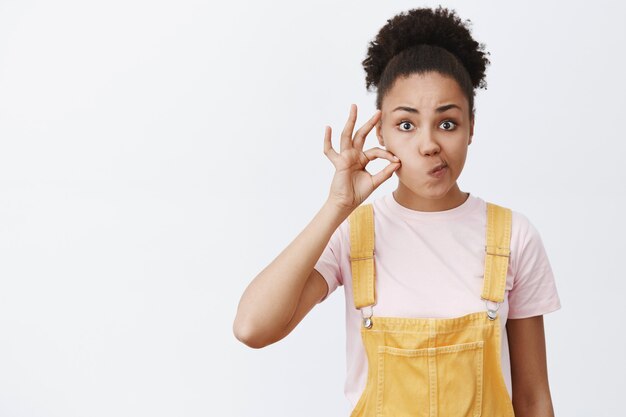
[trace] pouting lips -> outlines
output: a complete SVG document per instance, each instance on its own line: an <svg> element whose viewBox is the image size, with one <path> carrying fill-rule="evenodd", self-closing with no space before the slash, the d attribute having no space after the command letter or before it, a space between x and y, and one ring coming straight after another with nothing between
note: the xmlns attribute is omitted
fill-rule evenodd
<svg viewBox="0 0 626 417"><path fill-rule="evenodd" d="M448 165L445 163L441 163L429 171L429 174L431 174L437 171L442 168L446 167Z"/></svg>

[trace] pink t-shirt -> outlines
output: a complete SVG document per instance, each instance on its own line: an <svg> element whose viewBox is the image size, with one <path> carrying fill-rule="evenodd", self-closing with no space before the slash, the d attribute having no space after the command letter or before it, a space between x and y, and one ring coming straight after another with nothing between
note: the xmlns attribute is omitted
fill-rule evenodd
<svg viewBox="0 0 626 417"><path fill-rule="evenodd" d="M486 220L486 201L471 194L463 204L450 210L431 212L417 211L401 206L390 193L374 200L376 291L377 303L373 308L373 316L384 316L422 318L448 318L486 310L485 301L481 299L484 269ZM561 308L553 273L539 233L524 214L512 210L511 252L504 301L498 309L501 319L501 361L505 383L512 397L512 389L508 340L505 326L507 318L517 319L546 314ZM343 390L353 409L365 388L368 364L360 333L362 323L361 312L354 307L351 275L349 226L347 218L335 231L315 267L328 282L329 294L343 284L345 293L347 374Z"/></svg>

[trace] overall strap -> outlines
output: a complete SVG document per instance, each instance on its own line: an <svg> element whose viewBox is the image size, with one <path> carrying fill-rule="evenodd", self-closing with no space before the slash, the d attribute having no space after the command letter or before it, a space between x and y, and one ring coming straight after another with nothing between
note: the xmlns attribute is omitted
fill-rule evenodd
<svg viewBox="0 0 626 417"><path fill-rule="evenodd" d="M374 244L374 226L373 205L370 203L360 205L349 216L350 241L351 245L350 255L352 276L354 305L358 309L376 304L375 287Z"/></svg>
<svg viewBox="0 0 626 417"><path fill-rule="evenodd" d="M487 202L487 217L484 278L483 282L482 299L500 303L504 301L504 295L506 283L507 271L509 263L512 213L511 209Z"/></svg>

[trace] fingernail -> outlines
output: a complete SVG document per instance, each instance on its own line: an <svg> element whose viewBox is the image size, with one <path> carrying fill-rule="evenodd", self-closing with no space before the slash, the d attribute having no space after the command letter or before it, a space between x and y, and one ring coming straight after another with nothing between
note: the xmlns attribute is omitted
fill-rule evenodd
<svg viewBox="0 0 626 417"><path fill-rule="evenodd" d="M397 161L399 161L399 158L397 156L393 156L393 159Z"/></svg>

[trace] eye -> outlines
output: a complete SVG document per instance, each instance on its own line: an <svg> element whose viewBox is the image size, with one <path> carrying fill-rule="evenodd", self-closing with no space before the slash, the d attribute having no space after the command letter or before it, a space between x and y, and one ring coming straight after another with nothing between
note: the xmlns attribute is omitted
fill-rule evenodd
<svg viewBox="0 0 626 417"><path fill-rule="evenodd" d="M399 124L398 126L400 126L402 131L409 131L407 130L402 129L402 127L408 125L406 124L411 125L412 125L412 123L406 120L402 120Z"/></svg>
<svg viewBox="0 0 626 417"><path fill-rule="evenodd" d="M447 131L453 130L457 126L455 122L451 120L446 120L442 122L441 125L445 125L444 124L448 126L452 125L455 126L449 129L447 128L444 128L444 130L449 130Z"/></svg>

